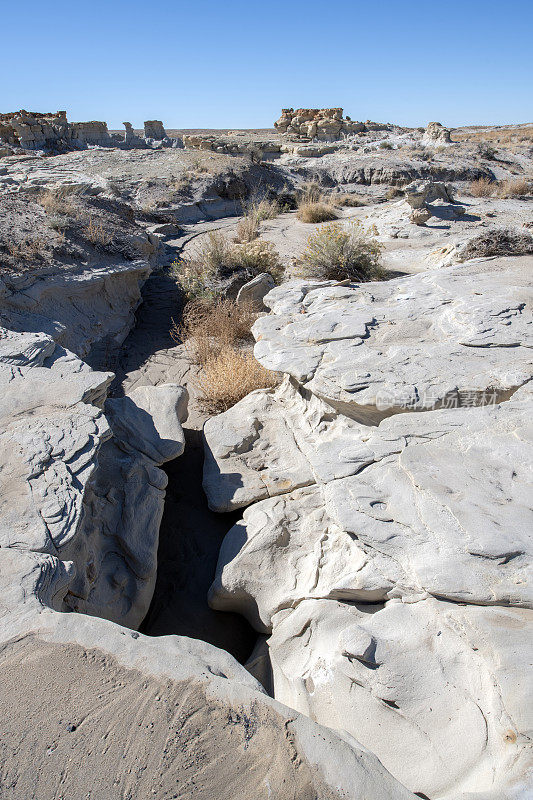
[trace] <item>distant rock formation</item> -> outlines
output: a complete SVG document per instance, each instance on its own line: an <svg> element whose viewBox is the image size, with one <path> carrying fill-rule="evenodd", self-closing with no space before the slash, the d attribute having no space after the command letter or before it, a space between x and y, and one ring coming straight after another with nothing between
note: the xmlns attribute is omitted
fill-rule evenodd
<svg viewBox="0 0 533 800"><path fill-rule="evenodd" d="M430 122L427 127L423 136L423 143L432 144L436 143L443 144L451 143L450 130L438 122Z"/></svg>
<svg viewBox="0 0 533 800"><path fill-rule="evenodd" d="M126 129L123 137L120 133L110 133L104 121L68 122L65 110L55 113L40 113L21 110L19 111L0 115L0 157L10 155L18 149L35 151L62 152L77 149L84 149L91 146L137 147L160 146L161 141L166 146L171 146L178 142L168 138L161 120L153 120L144 122L144 137L136 135L130 122L123 123Z"/></svg>
<svg viewBox="0 0 533 800"><path fill-rule="evenodd" d="M289 109L282 109L282 115L274 124L275 128L281 133L289 136L308 139L316 139L324 141L338 139L345 135L371 130L385 130L393 128L390 124L375 123L368 121L366 123L353 121L348 117L343 117L343 108L307 109Z"/></svg>
<svg viewBox="0 0 533 800"><path fill-rule="evenodd" d="M153 139L157 141L161 141L168 138L162 122L163 121L157 120L150 120L144 122L144 135L145 139Z"/></svg>

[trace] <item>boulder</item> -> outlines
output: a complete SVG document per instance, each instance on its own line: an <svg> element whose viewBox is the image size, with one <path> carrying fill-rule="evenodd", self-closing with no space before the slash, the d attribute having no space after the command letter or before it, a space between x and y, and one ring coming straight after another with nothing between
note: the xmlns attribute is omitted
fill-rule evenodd
<svg viewBox="0 0 533 800"><path fill-rule="evenodd" d="M424 207L427 203L431 203L437 200L441 200L447 203L453 203L452 193L452 187L442 182L427 180L418 180L412 182L403 188L406 200L413 209L419 209Z"/></svg>
<svg viewBox="0 0 533 800"><path fill-rule="evenodd" d="M413 224L421 226L425 224L431 217L432 215L428 208L424 206L424 207L412 210L409 219Z"/></svg>
<svg viewBox="0 0 533 800"><path fill-rule="evenodd" d="M533 621L531 580L533 511L529 499L532 396L527 309L532 300L522 262L486 261L371 285L297 282L274 288L264 300L273 312L255 322L256 355L265 366L290 374L278 388L257 391L205 425L206 457L203 484L211 506L224 511L249 506L224 539L208 601L215 610L241 613L262 636L246 666L275 698L339 732L343 730L376 754L393 775L418 796L452 800L511 800L528 792L530 718L526 698L531 692L525 632Z"/></svg>
<svg viewBox="0 0 533 800"><path fill-rule="evenodd" d="M450 130L438 122L430 122L426 128L422 140L425 144L447 144L451 143Z"/></svg>
<svg viewBox="0 0 533 800"><path fill-rule="evenodd" d="M261 273L255 277L240 288L235 301L239 304L251 304L259 310L264 310L263 298L275 285L275 281L269 273Z"/></svg>
<svg viewBox="0 0 533 800"><path fill-rule="evenodd" d="M226 511L256 501L227 535L220 552L219 564L210 594L215 608L241 611L259 631L270 632L274 615L283 608L296 606L303 597L324 597L359 602L382 602L399 596L407 603L428 594L454 601L531 607L533 599L528 580L532 553L527 533L533 523L533 513L524 500L528 478L524 462L529 446L526 419L533 408L529 399L473 409L458 409L392 416L375 429L344 418L313 397L309 402L290 381L278 389L257 391L205 426L206 452L204 487L212 507Z"/></svg>

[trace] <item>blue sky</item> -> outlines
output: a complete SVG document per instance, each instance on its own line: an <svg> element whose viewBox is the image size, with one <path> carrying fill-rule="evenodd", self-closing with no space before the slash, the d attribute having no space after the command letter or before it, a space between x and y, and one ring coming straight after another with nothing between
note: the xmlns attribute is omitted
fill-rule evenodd
<svg viewBox="0 0 533 800"><path fill-rule="evenodd" d="M533 122L533 0L482 1L380 0L323 2L296 0L258 2L238 0L191 0L183 1L93 0L89 2L26 0L4 4L1 16L3 45L0 49L0 113L21 108L44 111L66 109L70 120L104 119L115 129L126 119L138 128L144 119L161 118L168 128L209 127L270 127L283 107L342 106L353 119L386 121L418 126L435 119L446 125Z"/></svg>

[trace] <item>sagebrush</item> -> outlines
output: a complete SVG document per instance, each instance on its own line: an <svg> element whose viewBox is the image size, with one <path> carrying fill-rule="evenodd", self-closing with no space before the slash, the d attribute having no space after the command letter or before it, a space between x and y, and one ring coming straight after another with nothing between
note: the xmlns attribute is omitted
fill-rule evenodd
<svg viewBox="0 0 533 800"><path fill-rule="evenodd" d="M365 229L361 223L357 221L344 228L339 224L328 224L308 238L307 248L297 262L298 271L302 276L315 279L365 281L374 280L383 277L383 271L381 265L381 246L375 237L376 229Z"/></svg>

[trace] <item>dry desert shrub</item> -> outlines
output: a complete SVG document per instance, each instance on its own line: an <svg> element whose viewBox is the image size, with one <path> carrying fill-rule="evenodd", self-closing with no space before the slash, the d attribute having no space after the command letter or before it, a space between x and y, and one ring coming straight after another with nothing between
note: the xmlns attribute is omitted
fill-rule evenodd
<svg viewBox="0 0 533 800"><path fill-rule="evenodd" d="M498 188L498 196L502 198L507 198L524 197L531 193L532 189L528 181L524 178L520 179L508 180L499 183Z"/></svg>
<svg viewBox="0 0 533 800"><path fill-rule="evenodd" d="M338 215L334 208L331 204L323 202L311 202L300 204L297 213L297 218L304 223L318 223L331 221L337 219Z"/></svg>
<svg viewBox="0 0 533 800"><path fill-rule="evenodd" d="M496 186L496 182L492 181L487 178L482 177L469 183L469 192L472 196L479 197L489 197L494 194Z"/></svg>
<svg viewBox="0 0 533 800"><path fill-rule="evenodd" d="M252 340L251 327L258 315L251 304L238 304L232 300L219 298L212 302L201 300L190 301L185 307L181 324L174 324L170 332L173 339L178 342L185 342L195 362L204 365L210 360L217 357L222 350L241 345L247 341Z"/></svg>
<svg viewBox="0 0 533 800"><path fill-rule="evenodd" d="M38 236L17 242L12 242L7 245L7 249L11 257L22 262L33 262L40 259L45 255L47 248L46 240Z"/></svg>
<svg viewBox="0 0 533 800"><path fill-rule="evenodd" d="M81 195L82 191L79 187L71 186L59 186L47 189L41 193L37 201L43 208L47 214L56 215L71 215L75 214L75 207L73 203L74 198Z"/></svg>
<svg viewBox="0 0 533 800"><path fill-rule="evenodd" d="M237 241L243 243L255 240L259 235L259 226L262 221L277 217L281 211L279 203L274 199L261 198L263 199L252 199L244 204L245 215L239 222L237 226Z"/></svg>
<svg viewBox="0 0 533 800"><path fill-rule="evenodd" d="M222 234L212 231L197 250L189 258L175 261L171 267L171 271L188 300L196 299L213 300L216 295L216 284L218 280L226 278L237 272L244 272L248 280L263 272L268 272L276 278L280 278L282 271L279 256L273 244L259 239L238 243L232 243Z"/></svg>
<svg viewBox="0 0 533 800"><path fill-rule="evenodd" d="M307 248L297 262L298 271L304 277L316 279L363 281L375 280L383 277L381 265L381 246L375 238L375 229L365 229L360 222L354 222L347 228L334 224L327 225L308 238Z"/></svg>
<svg viewBox="0 0 533 800"><path fill-rule="evenodd" d="M337 206L350 207L358 207L366 205L366 201L364 199L353 194L338 194L333 197L333 200Z"/></svg>
<svg viewBox="0 0 533 800"><path fill-rule="evenodd" d="M234 245L231 249L231 263L234 268L238 270L245 270L250 279L263 272L268 272L275 278L279 278L282 270L278 253L273 244L268 241L257 239L257 240Z"/></svg>
<svg viewBox="0 0 533 800"><path fill-rule="evenodd" d="M531 193L531 186L528 180L524 178L501 181L491 181L487 178L481 178L470 183L469 188L470 194L477 197L489 197L496 196L503 199L524 197Z"/></svg>
<svg viewBox="0 0 533 800"><path fill-rule="evenodd" d="M254 359L252 352L235 349L230 347L222 350L216 355L205 362L201 375L196 382L200 392L199 402L204 409L211 413L224 412L252 391L257 389L273 387L279 382L278 375L266 369Z"/></svg>
<svg viewBox="0 0 533 800"><path fill-rule="evenodd" d="M386 195L386 199L389 200L396 199L404 196L404 192L401 188L393 186L388 189Z"/></svg>
<svg viewBox="0 0 533 800"><path fill-rule="evenodd" d="M319 185L315 183L309 183L303 185L298 195L297 201L298 203L297 218L301 221L307 223L318 223L331 221L339 217L329 197L325 197Z"/></svg>
<svg viewBox="0 0 533 800"><path fill-rule="evenodd" d="M533 237L528 233L510 229L500 229L496 228L485 232L471 239L461 251L461 260L464 261L471 259L483 257L498 256L527 255L533 253Z"/></svg>
<svg viewBox="0 0 533 800"><path fill-rule="evenodd" d="M104 247L110 244L112 240L112 236L106 231L102 224L97 222L91 217L89 217L89 222L83 229L83 234L87 240L96 246L102 246Z"/></svg>
<svg viewBox="0 0 533 800"><path fill-rule="evenodd" d="M241 243L250 242L258 238L259 234L259 224L257 219L250 214L247 214L241 218L237 224L236 231L236 240Z"/></svg>

